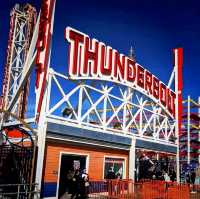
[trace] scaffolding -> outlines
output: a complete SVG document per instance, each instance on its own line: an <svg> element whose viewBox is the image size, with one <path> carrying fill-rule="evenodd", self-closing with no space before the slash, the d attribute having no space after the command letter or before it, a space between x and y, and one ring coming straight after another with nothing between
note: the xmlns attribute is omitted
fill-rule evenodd
<svg viewBox="0 0 200 199"><path fill-rule="evenodd" d="M182 130L180 136L180 159L182 163L182 167L186 167L192 169L196 168L199 166L200 162L200 99L199 97L198 102L194 101L189 95L187 99L188 100L183 101L183 113L182 120L183 118L182 126Z"/></svg>
<svg viewBox="0 0 200 199"><path fill-rule="evenodd" d="M20 81L22 77L24 64L26 59L29 48L31 41L36 20L36 9L29 4L22 5L16 4L11 11L10 16L10 28L8 41L6 62L4 68L4 75L2 91L1 102L0 107L3 109L7 109L11 100L15 94L18 88ZM29 93L29 79L26 83L14 108L14 112L21 118L23 118L26 110L28 93Z"/></svg>

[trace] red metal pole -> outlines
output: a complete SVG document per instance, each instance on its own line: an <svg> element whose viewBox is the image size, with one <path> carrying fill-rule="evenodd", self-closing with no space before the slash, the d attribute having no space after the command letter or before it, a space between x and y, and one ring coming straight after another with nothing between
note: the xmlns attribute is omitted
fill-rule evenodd
<svg viewBox="0 0 200 199"><path fill-rule="evenodd" d="M175 66L175 86L176 100L175 105L176 113L175 117L176 121L176 126L177 144L177 181L179 184L180 180L180 165L179 142L179 138L181 133L182 117L182 95L183 83L182 74L183 56L183 48L176 48L175 50L174 48Z"/></svg>

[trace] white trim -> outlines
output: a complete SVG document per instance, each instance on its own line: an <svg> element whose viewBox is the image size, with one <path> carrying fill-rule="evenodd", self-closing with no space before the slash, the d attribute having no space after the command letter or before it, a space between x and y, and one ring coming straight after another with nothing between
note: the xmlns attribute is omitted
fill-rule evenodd
<svg viewBox="0 0 200 199"><path fill-rule="evenodd" d="M104 155L103 164L103 165L102 179L104 179L104 175L105 161L106 158L111 158L115 159L113 158L119 159L123 159L124 160L124 164L123 167L124 165L123 177L121 178L126 179L127 177L126 167L127 165L127 158L125 157L114 155Z"/></svg>
<svg viewBox="0 0 200 199"><path fill-rule="evenodd" d="M149 149L141 148L135 148L135 150L138 150L150 152L154 152L158 154L164 154L162 153L166 154L176 156L176 152L174 153L162 151L158 151Z"/></svg>
<svg viewBox="0 0 200 199"><path fill-rule="evenodd" d="M72 152L60 151L59 158L58 172L57 183L56 198L58 198L59 186L60 175L61 163L62 155L66 155L77 156L81 156L86 158L86 170L88 174L89 166L89 156L91 156L87 153L80 153Z"/></svg>
<svg viewBox="0 0 200 199"><path fill-rule="evenodd" d="M101 144L89 142L87 141L77 141L72 139L66 138L67 139L57 137L49 136L45 137L48 139L50 139L61 140L67 142L71 142L84 144L89 145L98 146L108 148L118 149L126 151L129 151L129 149L127 149L119 147L113 146L111 148L111 145L108 146L108 145Z"/></svg>

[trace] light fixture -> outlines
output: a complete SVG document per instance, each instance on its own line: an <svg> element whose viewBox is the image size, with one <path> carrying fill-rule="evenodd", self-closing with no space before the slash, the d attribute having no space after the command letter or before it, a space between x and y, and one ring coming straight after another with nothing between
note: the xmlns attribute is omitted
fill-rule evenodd
<svg viewBox="0 0 200 199"><path fill-rule="evenodd" d="M62 111L62 113L63 117L68 116L71 114L72 114L72 109L68 107L65 107Z"/></svg>

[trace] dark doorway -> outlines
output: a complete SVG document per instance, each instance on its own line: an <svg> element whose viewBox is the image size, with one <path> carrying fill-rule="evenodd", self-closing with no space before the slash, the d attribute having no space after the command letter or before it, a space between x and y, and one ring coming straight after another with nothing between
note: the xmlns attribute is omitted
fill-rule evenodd
<svg viewBox="0 0 200 199"><path fill-rule="evenodd" d="M84 170L82 169L86 168L86 156L75 155L67 154L62 154L61 159L60 172L59 187L58 198L60 198L68 189L68 181L67 176L69 172L69 170L73 170L77 169Z"/></svg>

